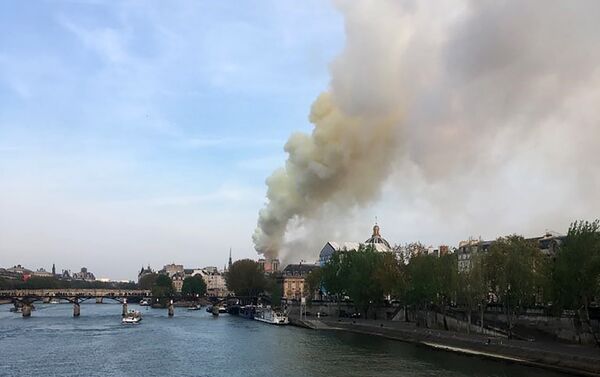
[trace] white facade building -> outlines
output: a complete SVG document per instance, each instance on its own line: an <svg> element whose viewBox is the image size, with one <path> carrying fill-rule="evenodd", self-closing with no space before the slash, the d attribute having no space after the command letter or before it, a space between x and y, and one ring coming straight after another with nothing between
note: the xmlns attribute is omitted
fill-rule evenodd
<svg viewBox="0 0 600 377"><path fill-rule="evenodd" d="M195 269L192 274L192 276L200 275L203 279L206 284L207 288L207 296L222 297L226 296L230 293L227 289L225 279L222 273L218 272L216 268L208 268L203 269Z"/></svg>

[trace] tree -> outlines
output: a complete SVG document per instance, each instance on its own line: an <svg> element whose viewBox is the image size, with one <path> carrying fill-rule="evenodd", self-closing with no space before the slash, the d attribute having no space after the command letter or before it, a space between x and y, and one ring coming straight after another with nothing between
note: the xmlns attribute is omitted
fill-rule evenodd
<svg viewBox="0 0 600 377"><path fill-rule="evenodd" d="M236 296L247 297L255 297L262 293L265 289L267 284L264 274L258 263L249 259L245 259L234 262L225 277L227 286L229 290L235 292Z"/></svg>
<svg viewBox="0 0 600 377"><path fill-rule="evenodd" d="M600 296L600 219L592 222L584 221L577 221L571 224L564 245L557 254L553 273L553 285L556 305L561 308L572 308L578 311L580 319L589 326L592 333L596 338L596 343L600 346L600 342L591 328L589 313L589 306L595 297Z"/></svg>
<svg viewBox="0 0 600 377"><path fill-rule="evenodd" d="M458 274L458 303L466 308L468 323L467 332L470 333L470 327L473 311L477 306L480 311L480 326L483 331L483 319L488 297L488 287L486 278L484 272L485 260L485 255L475 255L471 257L469 269Z"/></svg>
<svg viewBox="0 0 600 377"><path fill-rule="evenodd" d="M140 289L148 290L153 288L151 287L154 286L159 275L155 273L151 273L145 275L141 277L138 283L139 290Z"/></svg>
<svg viewBox="0 0 600 377"><path fill-rule="evenodd" d="M420 309L425 310L426 318L428 315L429 307L437 297L438 283L435 276L436 272L436 257L432 255L418 254L412 257L408 266L409 280L407 295L408 302L414 305L417 310ZM424 324L427 325L427 319Z"/></svg>
<svg viewBox="0 0 600 377"><path fill-rule="evenodd" d="M278 274L272 274L266 279L266 285L265 289L268 293L271 299L271 305L275 306L279 306L281 303L281 299L283 294L282 277Z"/></svg>
<svg viewBox="0 0 600 377"><path fill-rule="evenodd" d="M375 275L375 279L377 279L385 295L392 297L404 298L407 288L406 269L403 261L399 261L393 253L381 253L381 260Z"/></svg>
<svg viewBox="0 0 600 377"><path fill-rule="evenodd" d="M61 288L61 282L57 279L53 277L46 277L32 276L24 283L23 288L28 289L52 289Z"/></svg>
<svg viewBox="0 0 600 377"><path fill-rule="evenodd" d="M167 301L174 293L174 289L171 278L168 276L163 274L159 274L156 279L154 284L151 289L153 297L160 299L160 302L163 306L166 305Z"/></svg>
<svg viewBox="0 0 600 377"><path fill-rule="evenodd" d="M322 269L322 282L328 294L340 297L348 296L354 303L357 309L363 312L367 318L370 308L382 302L385 294L389 294L395 288L397 273L396 275L397 261L390 261L394 256L389 253L382 253L377 251L371 246L361 245L357 251L336 251Z"/></svg>
<svg viewBox="0 0 600 377"><path fill-rule="evenodd" d="M377 252L372 246L365 246L361 245L357 251L346 253L343 257L348 260L345 266L347 269L345 275L346 287L346 291L348 295L353 301L356 307L364 313L366 318L370 308L382 302L384 297L384 288L379 279L377 279L377 273L382 269L384 253Z"/></svg>
<svg viewBox="0 0 600 377"><path fill-rule="evenodd" d="M405 255L405 259L408 260L415 256L422 255L426 255L428 251L427 247L417 240L416 242L412 242L407 244L403 247Z"/></svg>
<svg viewBox="0 0 600 377"><path fill-rule="evenodd" d="M322 281L328 295L331 296L339 298L346 295L345 286L346 288L345 274L347 270L347 266L348 258L343 257L350 252L346 250L339 250L334 252L329 260L322 269Z"/></svg>
<svg viewBox="0 0 600 377"><path fill-rule="evenodd" d="M191 297L195 297L204 296L206 293L207 287L205 282L203 278L199 275L194 275L196 276L187 277L184 279L181 292L184 296Z"/></svg>
<svg viewBox="0 0 600 377"><path fill-rule="evenodd" d="M448 326L446 320L446 307L456 300L458 284L458 267L457 256L453 254L448 254L435 258L434 269L434 281L436 292L435 301L442 313L444 322L444 328L448 331Z"/></svg>
<svg viewBox="0 0 600 377"><path fill-rule="evenodd" d="M489 255L485 257L487 275L492 289L500 299L504 307L507 318L508 335L511 336L512 326L512 316L521 308L535 302L537 287L539 280L537 275L540 271L541 260L543 256L538 248L533 242L529 241L518 235L511 235L497 240L491 245Z"/></svg>
<svg viewBox="0 0 600 377"><path fill-rule="evenodd" d="M321 290L322 280L323 275L321 267L317 267L308 273L305 279L308 292L309 292L309 299L312 299L315 293Z"/></svg>

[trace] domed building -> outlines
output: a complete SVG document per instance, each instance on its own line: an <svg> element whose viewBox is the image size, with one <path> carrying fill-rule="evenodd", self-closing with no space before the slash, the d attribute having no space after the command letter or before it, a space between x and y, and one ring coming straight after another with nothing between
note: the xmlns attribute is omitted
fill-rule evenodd
<svg viewBox="0 0 600 377"><path fill-rule="evenodd" d="M375 246L375 249L379 251L391 251L392 249L388 241L381 236L380 233L380 228L376 223L373 227L373 233L371 237L364 242L365 245L382 245L380 246ZM386 250L382 250L383 248L388 249Z"/></svg>
<svg viewBox="0 0 600 377"><path fill-rule="evenodd" d="M361 245L368 246L372 246L376 251L383 252L391 252L392 248L387 240L380 235L380 228L376 223L373 228L373 235L363 243L351 242L332 242L334 241L327 242L320 252L319 257L319 262L320 266L324 266L331 257L335 251L357 251Z"/></svg>

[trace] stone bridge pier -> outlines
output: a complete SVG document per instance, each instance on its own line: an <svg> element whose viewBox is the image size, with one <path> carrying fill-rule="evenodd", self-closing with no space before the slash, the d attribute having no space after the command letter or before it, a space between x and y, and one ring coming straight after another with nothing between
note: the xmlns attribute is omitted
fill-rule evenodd
<svg viewBox="0 0 600 377"><path fill-rule="evenodd" d="M73 316L75 317L79 317L80 315L80 304L78 299L76 297L73 302Z"/></svg>
<svg viewBox="0 0 600 377"><path fill-rule="evenodd" d="M25 317L30 317L33 308L33 304L29 302L23 302L22 305L22 316Z"/></svg>
<svg viewBox="0 0 600 377"><path fill-rule="evenodd" d="M174 315L174 305L173 300L170 300L169 304L168 305L168 315L169 317L173 317Z"/></svg>

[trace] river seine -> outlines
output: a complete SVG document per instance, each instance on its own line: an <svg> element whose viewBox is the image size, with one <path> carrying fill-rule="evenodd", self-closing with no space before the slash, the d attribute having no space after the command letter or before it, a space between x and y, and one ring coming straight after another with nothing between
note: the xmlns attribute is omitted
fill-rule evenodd
<svg viewBox="0 0 600 377"><path fill-rule="evenodd" d="M166 310L141 308L144 320L138 325L121 325L121 306L117 304L81 304L81 317L73 318L71 304L38 304L30 319L9 312L9 305L0 305L0 376L245 376L328 376L407 376L560 376L548 371L454 354L381 338L337 332L312 331L293 327L278 327L227 315L215 317L203 311L189 311L183 308L176 308L175 318L168 318ZM129 307L139 309L136 304Z"/></svg>

